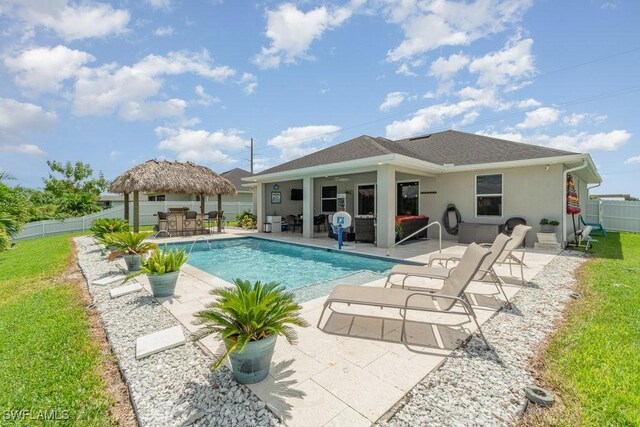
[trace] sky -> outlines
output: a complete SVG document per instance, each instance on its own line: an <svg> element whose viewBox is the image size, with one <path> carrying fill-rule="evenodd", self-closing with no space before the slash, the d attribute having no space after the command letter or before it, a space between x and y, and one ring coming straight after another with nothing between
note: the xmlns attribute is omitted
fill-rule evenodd
<svg viewBox="0 0 640 427"><path fill-rule="evenodd" d="M88 162L110 180L134 165L153 158L199 162L220 173L238 167L249 169L250 138L255 142L255 171L261 170L363 134L396 139L452 129L591 154L605 182L594 193L628 193L640 197L640 25L640 2L633 0L369 0L333 1L125 0L107 2L59 0L0 0L0 168L16 178L13 184L40 187L48 171L47 160Z"/></svg>

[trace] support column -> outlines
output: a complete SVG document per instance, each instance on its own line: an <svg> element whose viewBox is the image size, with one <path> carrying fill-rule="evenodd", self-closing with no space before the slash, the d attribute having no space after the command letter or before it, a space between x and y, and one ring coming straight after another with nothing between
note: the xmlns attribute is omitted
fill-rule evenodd
<svg viewBox="0 0 640 427"><path fill-rule="evenodd" d="M262 232L265 219L264 214L264 208L265 204L264 200L264 183L258 182L254 189L255 208L255 212L257 220L257 228L258 232Z"/></svg>
<svg viewBox="0 0 640 427"><path fill-rule="evenodd" d="M124 218L128 223L130 219L129 212L129 193L124 192Z"/></svg>
<svg viewBox="0 0 640 427"><path fill-rule="evenodd" d="M376 235L377 247L388 248L395 243L395 224L396 202L396 190L395 169L390 165L381 165L377 170L377 178L376 193L377 201L377 218L376 222L377 226Z"/></svg>
<svg viewBox="0 0 640 427"><path fill-rule="evenodd" d="M221 194L217 194L217 207L218 213L217 218L217 232L220 233L221 233L221 217L220 213L222 209L222 196Z"/></svg>
<svg viewBox="0 0 640 427"><path fill-rule="evenodd" d="M139 232L139 192L134 190L133 195L133 204L134 202L133 211L133 226L134 232Z"/></svg>
<svg viewBox="0 0 640 427"><path fill-rule="evenodd" d="M200 206L201 214L205 215L205 196L206 195L202 194L200 196Z"/></svg>
<svg viewBox="0 0 640 427"><path fill-rule="evenodd" d="M308 238L313 238L313 206L314 202L313 187L313 177L304 177L303 182L303 237Z"/></svg>

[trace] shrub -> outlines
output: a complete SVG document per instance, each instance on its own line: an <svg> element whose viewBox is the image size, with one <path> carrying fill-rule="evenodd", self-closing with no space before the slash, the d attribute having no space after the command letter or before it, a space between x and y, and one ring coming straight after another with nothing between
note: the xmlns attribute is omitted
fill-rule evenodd
<svg viewBox="0 0 640 427"><path fill-rule="evenodd" d="M243 229L255 229L257 225L257 216L249 211L243 211L236 216L236 218Z"/></svg>
<svg viewBox="0 0 640 427"><path fill-rule="evenodd" d="M109 246L116 248L109 256L109 260L113 260L117 257L123 255L140 255L158 249L157 243L143 241L151 234L149 233L119 232L121 233L111 233L104 236L105 243Z"/></svg>
<svg viewBox="0 0 640 427"><path fill-rule="evenodd" d="M127 221L123 219L112 218L108 219L97 219L92 222L91 230L96 238L101 239L107 234L114 233L125 232L129 232L129 225Z"/></svg>

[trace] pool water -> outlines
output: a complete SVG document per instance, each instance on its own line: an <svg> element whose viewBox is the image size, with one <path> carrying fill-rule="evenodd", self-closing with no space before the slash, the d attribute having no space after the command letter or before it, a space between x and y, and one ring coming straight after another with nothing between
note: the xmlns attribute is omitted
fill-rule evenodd
<svg viewBox="0 0 640 427"><path fill-rule="evenodd" d="M398 261L365 256L349 253L249 237L245 238L199 241L194 246L188 261L190 265L230 282L237 278L245 280L268 282L275 281L292 290L318 284L323 284L341 278L346 279L342 283L360 284L380 278L385 277L387 273ZM189 250L192 243L175 245ZM363 281L356 283L360 277ZM304 300L312 297L307 295Z"/></svg>

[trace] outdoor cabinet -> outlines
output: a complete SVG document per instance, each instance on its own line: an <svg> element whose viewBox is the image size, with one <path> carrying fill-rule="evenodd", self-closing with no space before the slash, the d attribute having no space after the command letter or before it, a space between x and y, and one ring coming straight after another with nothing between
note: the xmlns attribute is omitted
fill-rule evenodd
<svg viewBox="0 0 640 427"><path fill-rule="evenodd" d="M500 225L496 224L491 224L469 223L464 222L459 224L458 229L458 242L468 244L475 242L476 243L492 243L498 235Z"/></svg>

